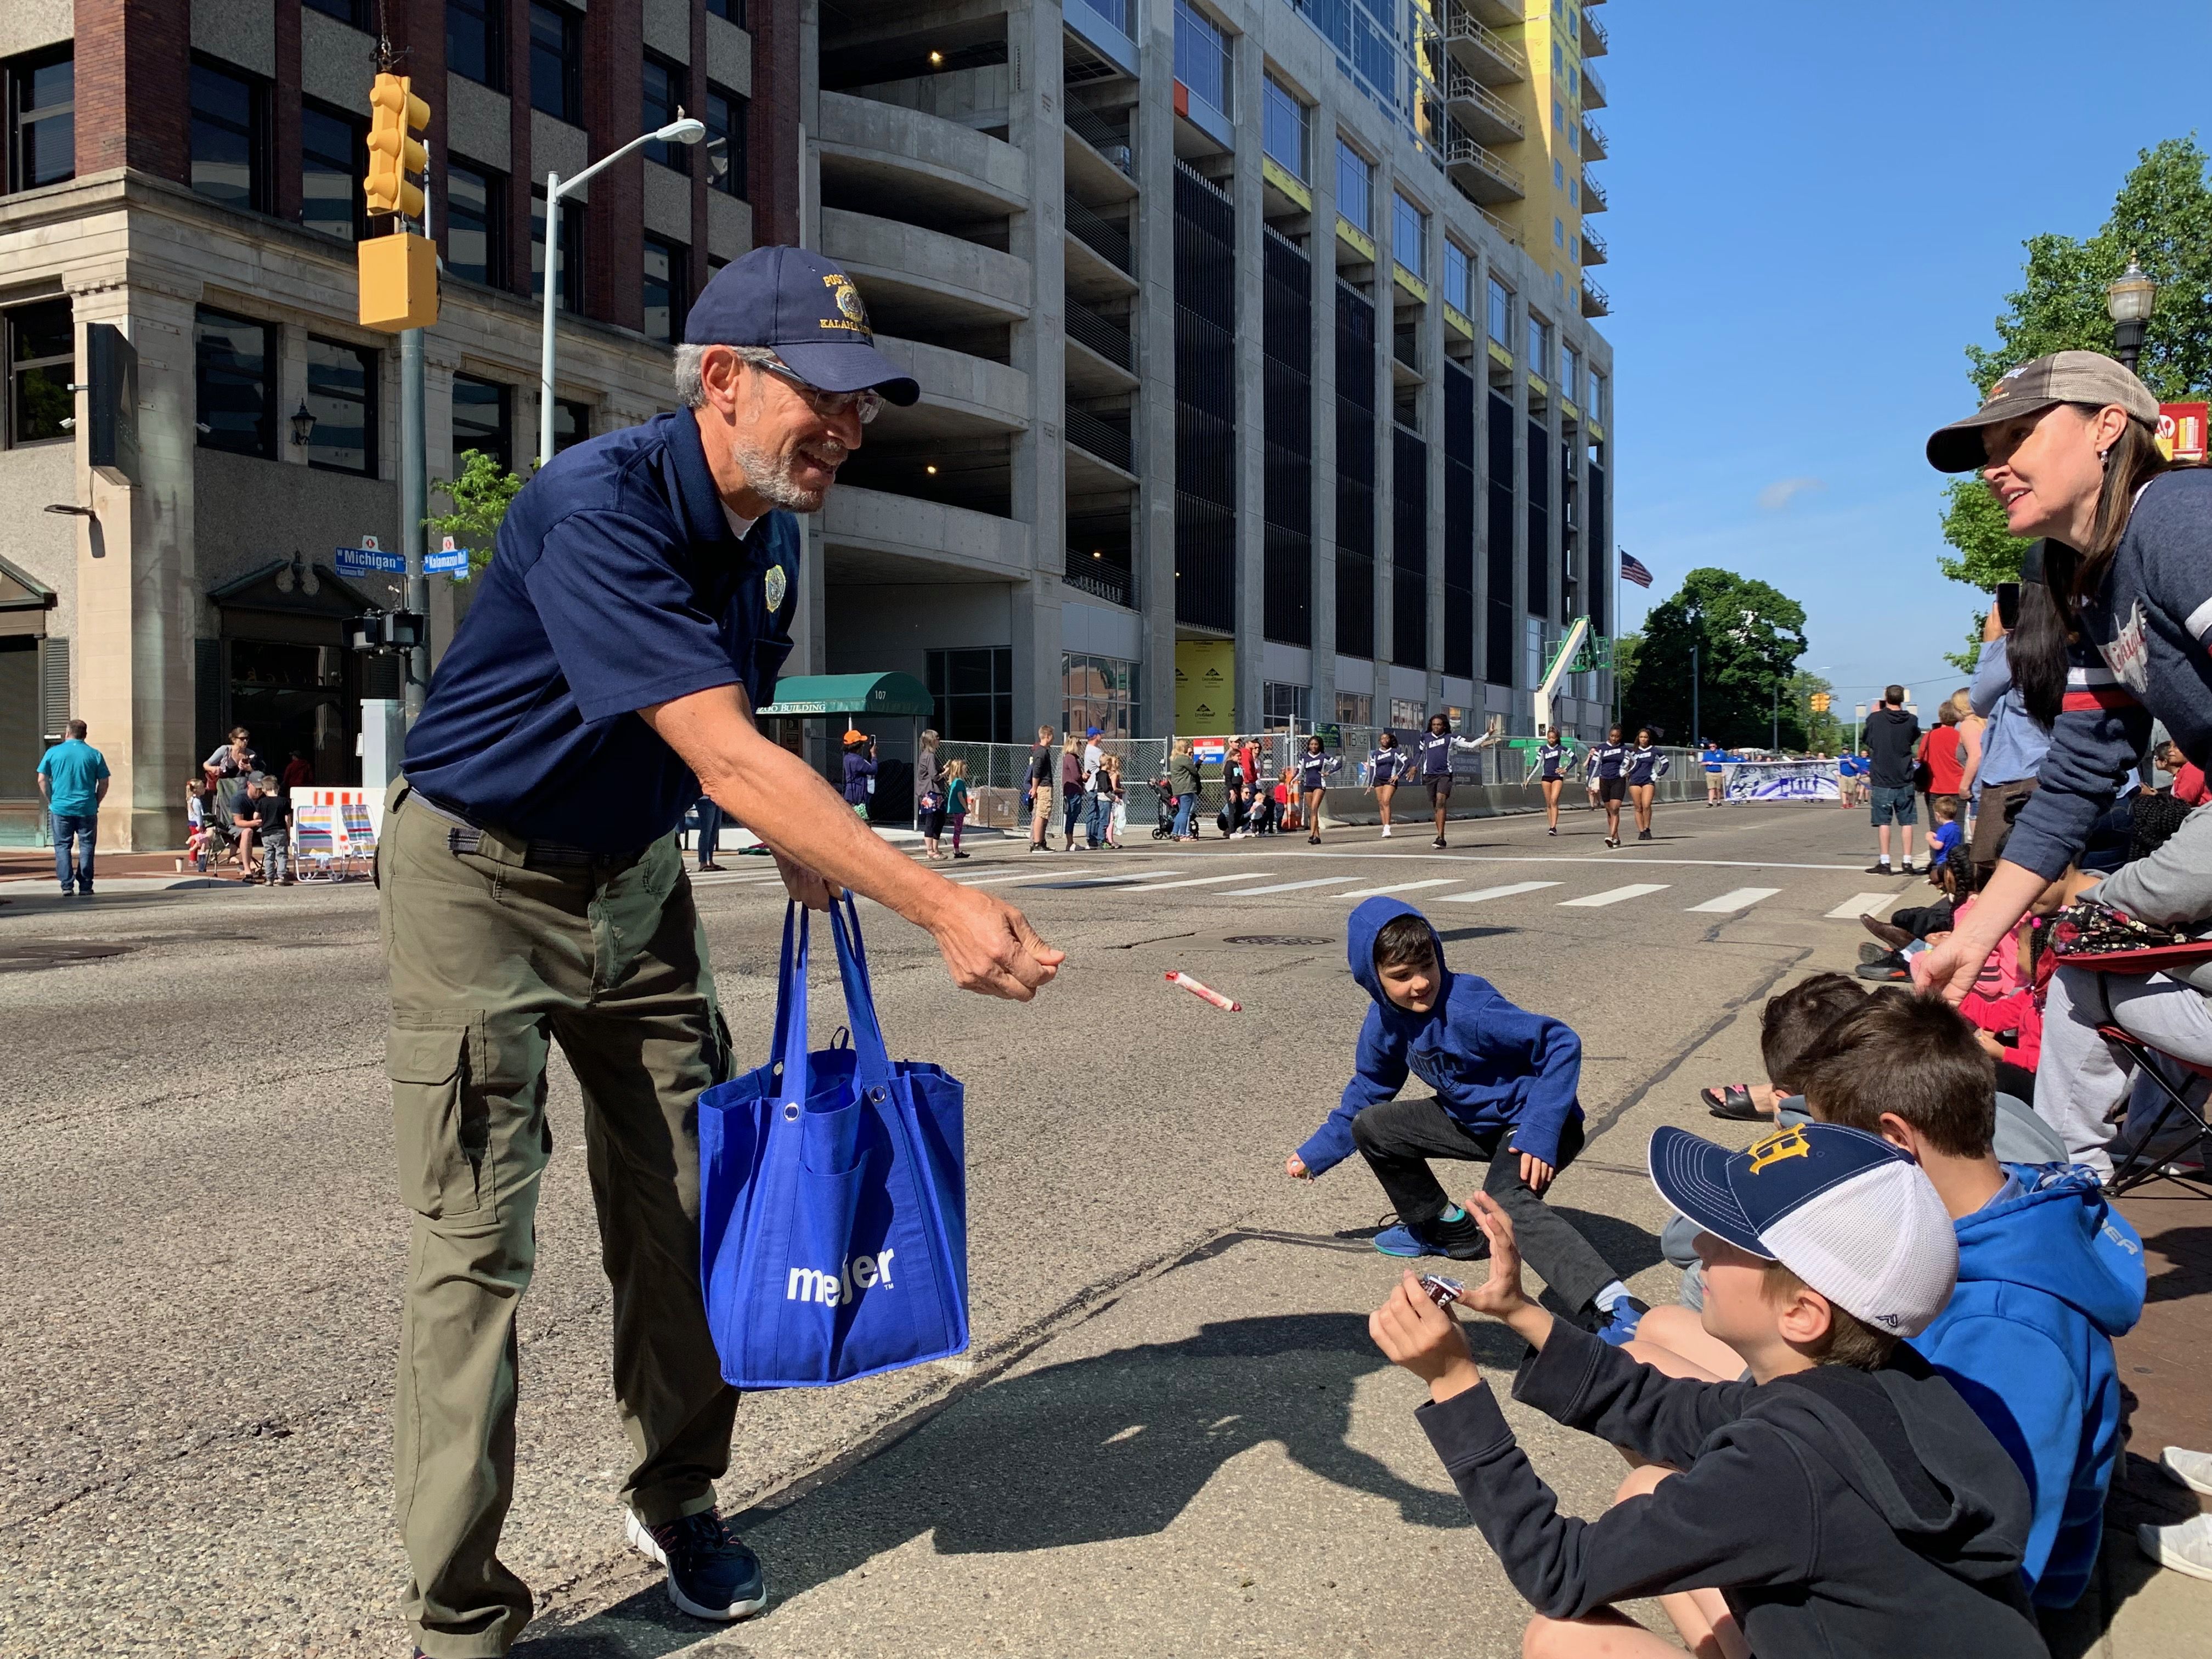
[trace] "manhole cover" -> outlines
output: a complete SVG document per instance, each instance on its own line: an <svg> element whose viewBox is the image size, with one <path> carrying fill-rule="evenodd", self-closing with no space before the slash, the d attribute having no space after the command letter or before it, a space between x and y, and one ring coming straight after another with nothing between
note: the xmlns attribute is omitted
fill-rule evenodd
<svg viewBox="0 0 2212 1659"><path fill-rule="evenodd" d="M1284 947L1301 947L1334 945L1338 942L1332 937L1325 937L1270 934L1227 936L1224 942L1232 944Z"/></svg>
<svg viewBox="0 0 2212 1659"><path fill-rule="evenodd" d="M0 947L0 973L35 971L78 962L94 960L127 953L134 947L110 943L56 940L51 941L23 942Z"/></svg>

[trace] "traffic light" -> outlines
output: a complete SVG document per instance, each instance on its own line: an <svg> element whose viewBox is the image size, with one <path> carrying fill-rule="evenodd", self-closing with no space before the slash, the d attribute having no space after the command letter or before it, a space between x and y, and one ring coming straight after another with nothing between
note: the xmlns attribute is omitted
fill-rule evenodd
<svg viewBox="0 0 2212 1659"><path fill-rule="evenodd" d="M412 94L410 80L388 73L376 75L372 92L372 128L367 143L370 161L365 184L368 213L371 217L397 215L419 219L425 206L423 191L414 177L427 172L427 149L415 135L427 128L431 115L428 103Z"/></svg>
<svg viewBox="0 0 2212 1659"><path fill-rule="evenodd" d="M1809 700L1813 712L1825 714L1829 711L1832 701L1831 694L1824 691L1813 693Z"/></svg>

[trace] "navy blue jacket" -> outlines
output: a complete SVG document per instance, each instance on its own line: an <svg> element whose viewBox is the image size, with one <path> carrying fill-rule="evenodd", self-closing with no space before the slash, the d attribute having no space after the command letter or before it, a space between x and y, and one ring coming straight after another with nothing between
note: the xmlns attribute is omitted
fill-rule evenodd
<svg viewBox="0 0 2212 1659"><path fill-rule="evenodd" d="M1394 744L1391 747L1376 747L1370 753L1369 761L1370 783L1376 785L1395 785L1411 775L1414 763L1413 757L1407 750Z"/></svg>
<svg viewBox="0 0 2212 1659"><path fill-rule="evenodd" d="M1639 786L1650 784L1670 770L1669 759L1655 747L1637 747L1629 751L1625 775L1630 783Z"/></svg>
<svg viewBox="0 0 2212 1659"><path fill-rule="evenodd" d="M1510 1003L1480 976L1445 969L1441 940L1434 943L1442 983L1428 1013L1399 1008L1382 988L1374 966L1376 935L1395 917L1420 913L1395 898L1372 897L1360 903L1349 920L1347 953L1352 975L1373 1000L1358 1039L1354 1073L1336 1108L1297 1153L1309 1171L1316 1176L1352 1153L1352 1121L1364 1107L1395 1097L1410 1074L1420 1077L1454 1119L1477 1131L1510 1127L1510 1146L1557 1167L1560 1137L1568 1121L1582 1116L1577 1097L1581 1047L1577 1034L1557 1018L1528 1012Z"/></svg>

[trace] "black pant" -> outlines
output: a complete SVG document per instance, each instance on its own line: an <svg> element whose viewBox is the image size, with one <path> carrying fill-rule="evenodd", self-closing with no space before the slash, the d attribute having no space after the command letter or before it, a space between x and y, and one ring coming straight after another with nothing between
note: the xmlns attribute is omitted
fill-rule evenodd
<svg viewBox="0 0 2212 1659"><path fill-rule="evenodd" d="M702 796L696 805L698 826L697 839L697 860L702 866L713 862L718 848L719 836L723 820L722 809L709 798Z"/></svg>
<svg viewBox="0 0 2212 1659"><path fill-rule="evenodd" d="M1366 1107L1352 1120L1353 1139L1404 1223L1416 1231L1430 1227L1451 1202L1427 1164L1431 1157L1488 1163L1483 1188L1510 1217L1522 1257L1571 1310L1590 1306L1597 1292L1619 1277L1589 1242L1521 1179L1519 1160L1504 1127L1475 1131L1462 1125L1434 1097L1402 1097ZM1584 1131L1579 1118L1570 1120L1561 1133L1557 1169L1563 1171L1582 1149Z"/></svg>

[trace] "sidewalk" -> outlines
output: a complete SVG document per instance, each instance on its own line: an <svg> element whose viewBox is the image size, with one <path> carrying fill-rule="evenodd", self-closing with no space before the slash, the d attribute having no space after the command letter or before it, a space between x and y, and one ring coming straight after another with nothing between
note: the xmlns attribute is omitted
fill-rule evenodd
<svg viewBox="0 0 2212 1659"><path fill-rule="evenodd" d="M234 884L240 878L234 866L202 873L190 867L181 849L145 852L96 852L94 858L95 887L127 879L142 887L149 878L170 878L163 885L175 885L188 880L197 883L216 881ZM0 883L34 882L53 885L57 874L52 848L13 848L0 849Z"/></svg>

